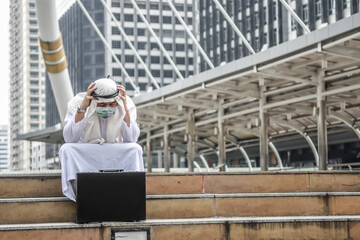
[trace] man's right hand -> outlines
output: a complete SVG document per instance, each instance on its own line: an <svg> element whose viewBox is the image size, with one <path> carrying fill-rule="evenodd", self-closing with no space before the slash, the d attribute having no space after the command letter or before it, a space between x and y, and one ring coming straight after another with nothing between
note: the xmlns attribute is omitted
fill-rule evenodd
<svg viewBox="0 0 360 240"><path fill-rule="evenodd" d="M96 98L91 95L93 91L97 89L96 85L95 87L95 82L92 82L88 87L87 92L81 104L80 103L80 108L83 109L87 109L89 107L92 100L96 100Z"/></svg>
<svg viewBox="0 0 360 240"><path fill-rule="evenodd" d="M89 107L92 100L94 100L98 99L91 95L93 91L97 89L94 82L92 82L88 87L86 94L82 102L79 107L86 110ZM80 121L84 118L85 114L86 113L83 113L77 112L75 116L75 121L76 123Z"/></svg>

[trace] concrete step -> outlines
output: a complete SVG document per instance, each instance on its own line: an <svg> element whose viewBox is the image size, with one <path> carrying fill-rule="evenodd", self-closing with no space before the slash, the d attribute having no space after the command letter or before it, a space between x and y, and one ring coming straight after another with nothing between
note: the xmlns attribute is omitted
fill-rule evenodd
<svg viewBox="0 0 360 240"><path fill-rule="evenodd" d="M328 240L355 239L360 239L360 216L348 216L317 216L295 217L228 217L181 219L156 219L137 222L122 223L118 222L112 222L88 224L62 223L26 224L0 225L0 239L5 240L16 240L20 239L37 240L45 240L49 239L56 240L75 239L79 240L98 239L111 239L112 234L119 233L126 234L120 231L142 230L149 231L152 240L161 240L165 239L180 240L186 239L190 240L227 239L250 239L254 240L261 239L324 239Z"/></svg>
<svg viewBox="0 0 360 240"><path fill-rule="evenodd" d="M160 195L147 195L147 219L166 219L189 218L224 217L267 216L288 216L337 215L360 215L360 193L348 192L342 192L326 193L318 192L314 193L305 192L301 193L253 193L231 194L182 194ZM53 198L16 198L0 199L0 224L40 223L53 222L75 222L76 216L76 204L73 202L63 197L55 197Z"/></svg>
<svg viewBox="0 0 360 240"><path fill-rule="evenodd" d="M324 172L267 172L245 173L186 173L182 174L176 173L148 173L146 180L146 188L147 194L153 195L166 194L190 194L213 193L244 193L289 192L360 192L360 172L353 171L333 172L326 171ZM54 197L58 197L62 196L60 174L30 174L4 175L0 175L0 198L13 198Z"/></svg>

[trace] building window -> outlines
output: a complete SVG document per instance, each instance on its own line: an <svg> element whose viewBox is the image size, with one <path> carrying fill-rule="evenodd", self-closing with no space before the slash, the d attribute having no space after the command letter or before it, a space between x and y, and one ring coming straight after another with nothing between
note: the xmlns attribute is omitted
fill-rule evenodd
<svg viewBox="0 0 360 240"><path fill-rule="evenodd" d="M95 59L95 63L98 64L104 63L104 54L96 54Z"/></svg>
<svg viewBox="0 0 360 240"><path fill-rule="evenodd" d="M97 68L96 71L96 77L98 78L105 77L104 70L104 68Z"/></svg>
<svg viewBox="0 0 360 240"><path fill-rule="evenodd" d="M145 75L145 70L141 69L139 69L138 72L138 76L140 77L144 77Z"/></svg>
<svg viewBox="0 0 360 240"><path fill-rule="evenodd" d="M132 55L125 55L125 62L129 63L133 63L134 61L134 56Z"/></svg>
<svg viewBox="0 0 360 240"><path fill-rule="evenodd" d="M31 97L30 99L30 103L38 103L39 102L39 98Z"/></svg>
<svg viewBox="0 0 360 240"><path fill-rule="evenodd" d="M120 6L120 1L116 1L118 0L114 1L114 0L111 2L111 6L114 7L119 8Z"/></svg>
<svg viewBox="0 0 360 240"><path fill-rule="evenodd" d="M132 22L133 22L133 15L131 14L125 14L124 17L125 21Z"/></svg>
<svg viewBox="0 0 360 240"><path fill-rule="evenodd" d="M31 70L30 75L30 77L35 78L33 77L38 77L39 73L37 72L32 72Z"/></svg>
<svg viewBox="0 0 360 240"><path fill-rule="evenodd" d="M163 16L163 23L169 23L170 25L171 21L171 17L169 16Z"/></svg>
<svg viewBox="0 0 360 240"><path fill-rule="evenodd" d="M112 34L115 35L120 35L120 30L116 27L112 27Z"/></svg>
<svg viewBox="0 0 360 240"><path fill-rule="evenodd" d="M39 51L38 46L30 46L30 52L38 52Z"/></svg>
<svg viewBox="0 0 360 240"><path fill-rule="evenodd" d="M275 21L277 19L277 15L276 6L277 6L276 2L273 2L273 20Z"/></svg>
<svg viewBox="0 0 360 240"><path fill-rule="evenodd" d="M329 15L331 15L335 13L335 7L334 9L335 4L335 0L329 0L328 3L329 11Z"/></svg>
<svg viewBox="0 0 360 240"><path fill-rule="evenodd" d="M153 77L159 77L160 75L160 70L151 70L151 73Z"/></svg>
<svg viewBox="0 0 360 240"><path fill-rule="evenodd" d="M112 71L112 75L115 76L121 76L121 69L119 68L113 68Z"/></svg>
<svg viewBox="0 0 360 240"><path fill-rule="evenodd" d="M160 57L156 56L152 56L151 59L151 63L160 63Z"/></svg>
<svg viewBox="0 0 360 240"><path fill-rule="evenodd" d="M172 70L165 70L164 73L164 77L167 78L172 78L173 74Z"/></svg>
<svg viewBox="0 0 360 240"><path fill-rule="evenodd" d="M38 89L30 89L30 93L31 95L35 95L39 94L39 93Z"/></svg>
<svg viewBox="0 0 360 240"><path fill-rule="evenodd" d="M37 35L38 31L37 29L30 29L30 35Z"/></svg>
<svg viewBox="0 0 360 240"><path fill-rule="evenodd" d="M125 28L125 33L128 35L134 35L134 29L132 28Z"/></svg>
<svg viewBox="0 0 360 240"><path fill-rule="evenodd" d="M137 35L140 36L145 36L145 29L140 28L138 29L137 30Z"/></svg>
<svg viewBox="0 0 360 240"><path fill-rule="evenodd" d="M246 21L247 31L250 31L251 29L251 23L250 16L247 16Z"/></svg>
<svg viewBox="0 0 360 240"><path fill-rule="evenodd" d="M176 59L176 63L179 64L180 64L184 65L185 63L185 58L181 57L177 57Z"/></svg>
<svg viewBox="0 0 360 240"><path fill-rule="evenodd" d="M316 20L319 20L321 18L321 14L322 10L321 1L317 0L316 2L315 11L316 16Z"/></svg>
<svg viewBox="0 0 360 240"><path fill-rule="evenodd" d="M351 5L350 0L343 0L343 9L349 8L350 6Z"/></svg>
<svg viewBox="0 0 360 240"><path fill-rule="evenodd" d="M303 20L306 24L308 21L308 5L306 4L304 5L303 6Z"/></svg>
<svg viewBox="0 0 360 240"><path fill-rule="evenodd" d="M150 22L153 23L159 23L159 17L157 16L150 16Z"/></svg>
<svg viewBox="0 0 360 240"><path fill-rule="evenodd" d="M268 24L267 23L267 10L265 6L263 9L263 17L264 25Z"/></svg>
<svg viewBox="0 0 360 240"><path fill-rule="evenodd" d="M30 43L37 43L38 41L38 39L36 38L30 38Z"/></svg>
<svg viewBox="0 0 360 240"><path fill-rule="evenodd" d="M121 42L119 41L112 41L112 48L115 48L120 49L121 47Z"/></svg>
<svg viewBox="0 0 360 240"><path fill-rule="evenodd" d="M139 42L138 45L138 49L146 49L146 43L144 42Z"/></svg>
<svg viewBox="0 0 360 240"><path fill-rule="evenodd" d="M39 59L38 55L30 54L30 60L38 60Z"/></svg>
<svg viewBox="0 0 360 240"><path fill-rule="evenodd" d="M114 13L114 15L117 21L120 21L120 14L118 13Z"/></svg>
<svg viewBox="0 0 360 240"><path fill-rule="evenodd" d="M176 51L184 51L185 47L184 44L176 44Z"/></svg>
<svg viewBox="0 0 360 240"><path fill-rule="evenodd" d="M297 28L297 23L294 17L291 16L291 31L295 31Z"/></svg>

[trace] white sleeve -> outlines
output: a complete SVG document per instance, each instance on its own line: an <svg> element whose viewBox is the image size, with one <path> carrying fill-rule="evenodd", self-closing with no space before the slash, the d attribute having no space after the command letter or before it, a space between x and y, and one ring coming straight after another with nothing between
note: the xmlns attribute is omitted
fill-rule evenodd
<svg viewBox="0 0 360 240"><path fill-rule="evenodd" d="M136 122L132 120L130 120L130 126L129 128L124 120L121 126L121 133L123 140L124 143L129 143L129 142L133 143L137 142L138 138L140 134L140 130L138 127Z"/></svg>
<svg viewBox="0 0 360 240"><path fill-rule="evenodd" d="M75 115L71 114L68 110L65 119L65 125L63 131L63 136L66 143L78 143L81 137L84 133L84 120L85 118L80 121L76 123L75 122Z"/></svg>

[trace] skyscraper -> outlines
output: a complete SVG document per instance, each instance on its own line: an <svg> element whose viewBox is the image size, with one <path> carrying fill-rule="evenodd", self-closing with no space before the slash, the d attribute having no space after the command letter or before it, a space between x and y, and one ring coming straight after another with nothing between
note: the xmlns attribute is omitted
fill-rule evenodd
<svg viewBox="0 0 360 240"><path fill-rule="evenodd" d="M224 0L220 1L222 5L251 46L255 52L257 52L296 38L296 37L304 34L304 30L291 14L279 0ZM199 3L199 27L200 43L215 66L219 66L223 62L229 62L251 54L244 43L236 33L216 6L214 1L201 0ZM345 18L359 11L359 1L355 0L292 0L287 1L296 14L306 24L310 31L317 29L332 23L340 19ZM208 69L206 62L202 60L200 65L202 71Z"/></svg>
<svg viewBox="0 0 360 240"><path fill-rule="evenodd" d="M10 165L11 169L16 170L31 169L31 151L32 143L27 141L20 141L16 140L17 135L37 130L41 128L45 127L45 71L41 53L39 51L38 30L35 6L35 0L11 0L10 4L10 97L10 152L11 160Z"/></svg>
<svg viewBox="0 0 360 240"><path fill-rule="evenodd" d="M8 125L0 125L0 172L3 171L5 171L9 169L9 155L8 130Z"/></svg>

